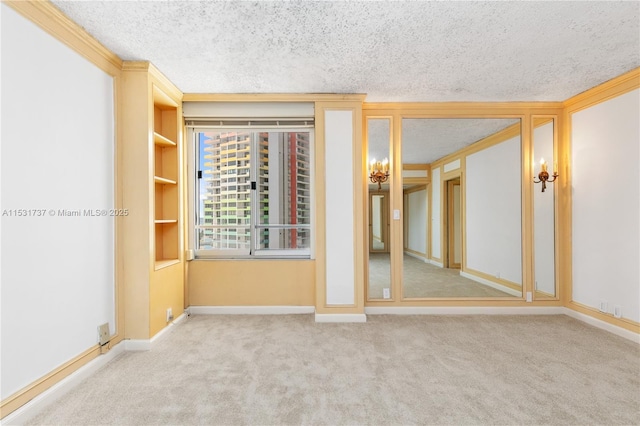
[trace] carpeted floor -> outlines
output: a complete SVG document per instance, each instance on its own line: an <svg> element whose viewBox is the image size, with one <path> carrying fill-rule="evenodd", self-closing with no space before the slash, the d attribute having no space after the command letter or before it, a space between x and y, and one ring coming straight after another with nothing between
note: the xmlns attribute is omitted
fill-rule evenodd
<svg viewBox="0 0 640 426"><path fill-rule="evenodd" d="M405 254L403 258L403 294L405 298L431 298L454 297L514 297L509 294L461 276L459 270L455 269L440 268ZM373 299L383 299L383 287L390 287L390 268L389 253L369 253L369 277L368 298Z"/></svg>
<svg viewBox="0 0 640 426"><path fill-rule="evenodd" d="M177 325L155 343L152 352L125 352L31 421L32 425L95 425L102 424L147 425L457 425L485 424L640 425L640 347L634 343L564 316L369 316L366 324L317 324L312 314L283 316L193 316Z"/></svg>

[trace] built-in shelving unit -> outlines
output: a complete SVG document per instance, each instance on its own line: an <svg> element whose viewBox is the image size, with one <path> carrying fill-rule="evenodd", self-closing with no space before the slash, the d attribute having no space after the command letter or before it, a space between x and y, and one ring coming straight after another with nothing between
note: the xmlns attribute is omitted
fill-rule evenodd
<svg viewBox="0 0 640 426"><path fill-rule="evenodd" d="M173 264L179 258L179 236L178 227L179 205L178 174L179 168L178 141L178 105L168 96L158 88L154 86L153 94L154 184L155 184L154 197L155 201L154 210L155 265L156 269Z"/></svg>
<svg viewBox="0 0 640 426"><path fill-rule="evenodd" d="M121 234L123 238L121 257L127 261L122 273L125 284L125 339L148 340L166 327L170 321L168 313L169 308L176 318L182 314L185 302L184 279L185 266L184 257L184 202L185 186L183 160L184 156L182 106L182 93L150 63L124 61L122 74L121 111L122 144L120 153L122 160L121 180L124 207L129 209L129 215L122 218Z"/></svg>

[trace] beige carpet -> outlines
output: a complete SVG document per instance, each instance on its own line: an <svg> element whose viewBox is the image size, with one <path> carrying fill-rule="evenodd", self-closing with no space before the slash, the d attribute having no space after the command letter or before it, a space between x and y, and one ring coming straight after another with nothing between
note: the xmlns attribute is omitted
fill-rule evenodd
<svg viewBox="0 0 640 426"><path fill-rule="evenodd" d="M403 258L403 294L405 298L431 298L454 297L514 297L509 294L461 276L458 269L441 268L405 254ZM370 253L369 270L369 290L368 295L370 299L383 297L383 287L390 287L390 266L388 253Z"/></svg>
<svg viewBox="0 0 640 426"><path fill-rule="evenodd" d="M565 316L370 316L365 324L316 324L313 315L285 316L192 316L155 343L152 352L127 352L96 373L32 421L34 425L90 425L107 424L140 425L458 425L485 424L640 425L640 346Z"/></svg>

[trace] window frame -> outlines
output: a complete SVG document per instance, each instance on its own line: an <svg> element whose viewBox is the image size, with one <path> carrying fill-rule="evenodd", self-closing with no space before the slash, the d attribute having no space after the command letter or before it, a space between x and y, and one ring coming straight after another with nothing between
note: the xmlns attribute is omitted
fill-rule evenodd
<svg viewBox="0 0 640 426"><path fill-rule="evenodd" d="M315 129L313 125L265 125L263 121L260 126L217 125L187 124L186 135L189 142L187 155L188 189L187 205L188 219L188 236L189 258L198 259L315 259ZM250 249L197 249L197 230L209 226L217 228L241 228L236 224L219 225L209 224L198 225L199 203L199 185L198 170L199 145L198 136L201 132L213 132L250 132L254 133L269 132L289 133L294 132L307 133L309 138L309 224L300 225L292 224L261 224L257 215L258 203L255 190L251 190L250 200L251 206L251 218L249 226L250 236ZM257 230L266 228L274 229L309 229L309 247L305 249L259 249ZM250 149L251 154L250 163L250 180L254 181L257 176L259 164L257 155L258 149L253 142Z"/></svg>

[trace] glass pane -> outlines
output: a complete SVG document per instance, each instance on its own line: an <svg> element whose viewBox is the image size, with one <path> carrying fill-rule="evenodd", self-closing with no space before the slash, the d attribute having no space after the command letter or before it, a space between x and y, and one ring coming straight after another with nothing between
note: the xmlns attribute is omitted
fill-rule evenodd
<svg viewBox="0 0 640 426"><path fill-rule="evenodd" d="M198 187L198 200L199 204L197 220L197 225L214 226L234 225L229 227L198 229L197 249L250 249L251 202L250 198L251 182L250 178L251 144L251 132L231 132L211 131L198 133L198 167L203 172Z"/></svg>
<svg viewBox="0 0 640 426"><path fill-rule="evenodd" d="M256 245L257 249L300 249L309 247L309 230L297 229L277 229L276 225L309 225L311 214L311 149L309 132L260 132L259 137L258 193L258 214L259 224L272 225L270 229L260 228Z"/></svg>
<svg viewBox="0 0 640 426"><path fill-rule="evenodd" d="M282 229L284 228L270 227L272 228L260 229L258 234L260 235L258 249L282 250L301 249L310 249L310 229L306 228Z"/></svg>
<svg viewBox="0 0 640 426"><path fill-rule="evenodd" d="M264 132L259 134L259 165L258 169L259 209L259 224L285 224L290 225L301 224L310 225L311 205L311 177L310 136L309 132Z"/></svg>
<svg viewBox="0 0 640 426"><path fill-rule="evenodd" d="M510 297L522 295L521 239L521 130L520 119L402 119L403 194L404 198L403 227L404 242L402 294L404 298Z"/></svg>
<svg viewBox="0 0 640 426"><path fill-rule="evenodd" d="M368 186L369 200L368 229L369 251L368 287L368 299L391 299L391 293L390 236L390 213L389 182L382 177L380 183L370 181ZM391 136L391 129L390 120L386 118L371 118L367 120L368 150L368 164L375 160L375 164L382 162L390 157L389 151Z"/></svg>
<svg viewBox="0 0 640 426"><path fill-rule="evenodd" d="M199 249L204 250L249 250L250 246L250 228L230 228L203 228L198 229L198 235Z"/></svg>

